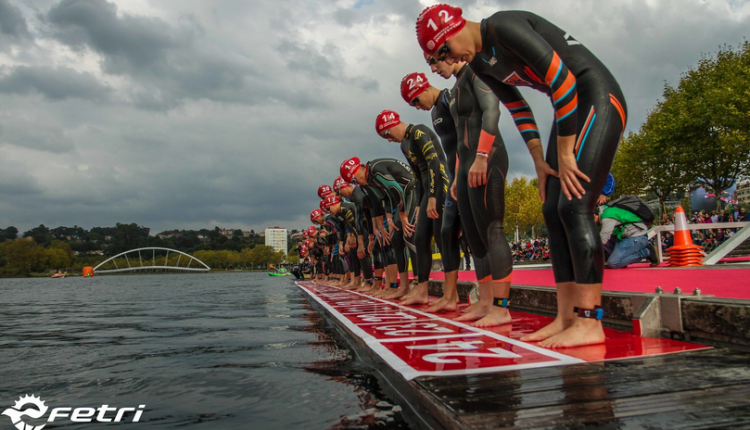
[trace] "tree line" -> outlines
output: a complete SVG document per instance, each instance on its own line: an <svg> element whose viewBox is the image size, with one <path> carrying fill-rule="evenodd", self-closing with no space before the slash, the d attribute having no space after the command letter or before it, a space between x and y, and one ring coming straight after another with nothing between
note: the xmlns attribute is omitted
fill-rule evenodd
<svg viewBox="0 0 750 430"><path fill-rule="evenodd" d="M701 187L718 196L737 181L749 176L750 160L750 42L746 42L736 49L726 46L721 47L716 54L703 56L697 66L682 74L677 86L664 85L663 98L648 115L638 132L630 133L623 139L611 171L617 179L616 196L626 194L648 195L659 200L662 211L665 214L665 202L675 193L684 194ZM722 201L716 198L717 209L721 209Z"/></svg>

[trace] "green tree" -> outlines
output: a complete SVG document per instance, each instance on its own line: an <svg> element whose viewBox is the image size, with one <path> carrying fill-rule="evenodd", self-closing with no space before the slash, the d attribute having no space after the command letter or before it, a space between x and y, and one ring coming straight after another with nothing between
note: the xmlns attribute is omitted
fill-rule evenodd
<svg viewBox="0 0 750 430"><path fill-rule="evenodd" d="M10 243L6 243L5 248L5 257L8 263L7 266L12 273L18 274L32 272L39 272L45 270L47 263L47 255L42 247L38 246L33 238L20 238Z"/></svg>
<svg viewBox="0 0 750 430"><path fill-rule="evenodd" d="M692 171L695 183L720 196L722 191L732 186L740 175L746 174L750 166L750 42L745 42L737 51L727 46L721 47L715 56L703 56L697 67L684 74L676 88L667 87L665 103L670 103L681 113L675 126L683 140L681 145L686 155L686 162ZM717 210L721 205L721 200L716 198Z"/></svg>
<svg viewBox="0 0 750 430"><path fill-rule="evenodd" d="M49 269L57 270L69 268L72 264L72 261L69 257L65 251L59 248L53 248L51 247L43 251L46 253L46 268Z"/></svg>
<svg viewBox="0 0 750 430"><path fill-rule="evenodd" d="M7 239L10 240L15 240L18 236L18 230L17 228L13 226L9 226L8 228L4 229L0 229L0 242L1 242Z"/></svg>
<svg viewBox="0 0 750 430"><path fill-rule="evenodd" d="M542 202L539 196L537 184L537 179L530 180L524 177L512 179L510 184L506 183L505 196L505 231L507 235L513 235L517 224L520 232L526 232L532 230L538 232L540 227L544 224L542 212Z"/></svg>
<svg viewBox="0 0 750 430"><path fill-rule="evenodd" d="M30 237L34 239L35 243L44 246L48 245L52 241L53 237L49 229L44 224L40 224L39 226L24 232L23 236L26 238Z"/></svg>
<svg viewBox="0 0 750 430"><path fill-rule="evenodd" d="M53 249L58 249L62 251L66 255L68 263L62 267L67 267L71 265L75 262L75 255L70 245L60 240L53 240L48 248Z"/></svg>

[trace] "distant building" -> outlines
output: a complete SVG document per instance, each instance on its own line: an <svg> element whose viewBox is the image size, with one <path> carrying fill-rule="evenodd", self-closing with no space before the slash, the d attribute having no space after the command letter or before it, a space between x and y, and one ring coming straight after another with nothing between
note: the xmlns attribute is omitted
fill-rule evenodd
<svg viewBox="0 0 750 430"><path fill-rule="evenodd" d="M738 184L736 192L736 199L739 204L743 204L745 205L750 204L750 181L746 181L745 183Z"/></svg>
<svg viewBox="0 0 750 430"><path fill-rule="evenodd" d="M283 229L277 226L272 228L266 228L264 236L265 236L265 245L268 246L273 247L275 252L283 251L285 255L287 252L287 229Z"/></svg>

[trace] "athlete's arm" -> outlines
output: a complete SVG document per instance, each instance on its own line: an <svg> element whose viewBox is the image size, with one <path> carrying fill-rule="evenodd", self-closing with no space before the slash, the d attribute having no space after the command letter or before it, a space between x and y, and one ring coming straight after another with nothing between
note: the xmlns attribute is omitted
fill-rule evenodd
<svg viewBox="0 0 750 430"><path fill-rule="evenodd" d="M473 187L484 185L487 179L487 164L489 155L496 138L499 134L499 130L498 125L500 117L499 101L490 88L475 75L471 82L475 97L482 111L482 123L479 141L476 150L477 155L473 164L469 172L469 184Z"/></svg>
<svg viewBox="0 0 750 430"><path fill-rule="evenodd" d="M576 79L553 48L535 31L526 19L516 19L512 14L508 14L506 19L502 19L502 25L495 25L495 30L498 36L508 48L525 61L534 73L540 76L545 76L544 80L549 89L555 113L558 137L558 153L559 175L563 192L569 200L573 196L580 198L585 192L578 178L584 179L587 183L590 179L578 169L574 153L576 133L578 100L577 96Z"/></svg>
<svg viewBox="0 0 750 430"><path fill-rule="evenodd" d="M417 130L422 132L419 137L415 141L427 163L429 171L428 186L429 197L434 198L437 196L436 182L436 178L441 178L445 169L440 160L435 144L431 130L420 126Z"/></svg>
<svg viewBox="0 0 750 430"><path fill-rule="evenodd" d="M505 46L521 58L537 76L543 77L544 81L549 88L549 92L552 99L557 125L558 136L570 136L576 134L577 117L574 113L577 109L577 96L576 79L549 43L536 32L529 21L513 13L506 13L503 17L490 24L494 26L495 33Z"/></svg>
<svg viewBox="0 0 750 430"><path fill-rule="evenodd" d="M525 142L535 139L540 139L540 133L533 113L530 107L520 92L516 87L502 83L491 76L479 73L475 75L480 78L492 91L499 100L508 109L512 116L518 130Z"/></svg>

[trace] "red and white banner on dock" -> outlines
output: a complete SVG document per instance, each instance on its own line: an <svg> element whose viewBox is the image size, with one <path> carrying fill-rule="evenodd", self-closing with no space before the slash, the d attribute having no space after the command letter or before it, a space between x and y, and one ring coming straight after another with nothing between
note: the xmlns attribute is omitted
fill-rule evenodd
<svg viewBox="0 0 750 430"><path fill-rule="evenodd" d="M505 336L382 300L359 293L308 282L297 282L298 286L307 293L348 329L362 340L391 367L403 375L408 380L421 376L436 376L461 375L535 368L580 363L584 360L528 344Z"/></svg>

